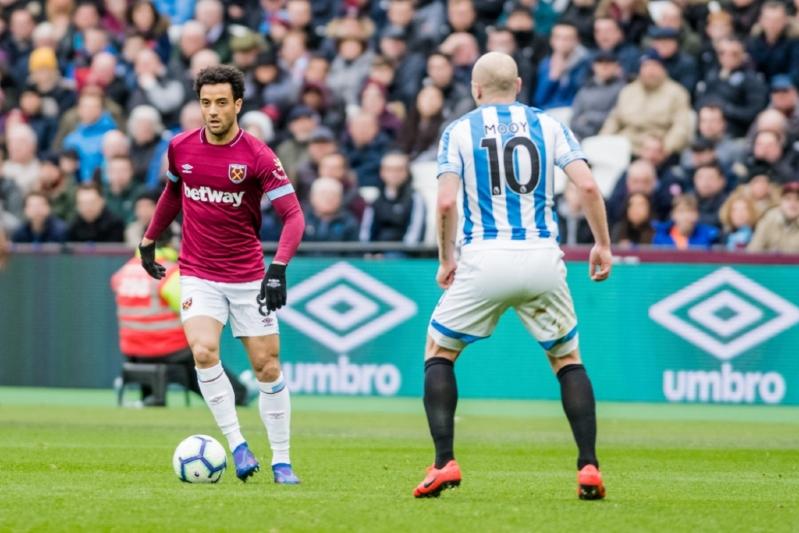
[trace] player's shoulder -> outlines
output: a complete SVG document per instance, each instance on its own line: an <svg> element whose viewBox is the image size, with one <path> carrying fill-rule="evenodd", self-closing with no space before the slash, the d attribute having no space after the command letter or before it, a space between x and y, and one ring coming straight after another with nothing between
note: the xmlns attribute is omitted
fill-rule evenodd
<svg viewBox="0 0 799 533"><path fill-rule="evenodd" d="M193 129L178 133L171 138L169 144L173 150L178 148L187 146L195 142L201 142L200 135L202 128Z"/></svg>
<svg viewBox="0 0 799 533"><path fill-rule="evenodd" d="M263 141L245 130L242 129L241 137L237 143L241 149L246 150L254 158L259 158L264 157L275 158L274 153L270 147Z"/></svg>

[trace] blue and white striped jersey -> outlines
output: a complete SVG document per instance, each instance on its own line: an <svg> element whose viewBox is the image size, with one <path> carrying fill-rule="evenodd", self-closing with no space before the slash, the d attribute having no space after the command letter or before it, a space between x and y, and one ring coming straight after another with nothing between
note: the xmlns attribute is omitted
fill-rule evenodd
<svg viewBox="0 0 799 533"><path fill-rule="evenodd" d="M463 245L479 241L500 240L533 241L543 239L558 239L557 217L554 213L554 164L562 168L571 162L585 157L573 134L567 127L538 109L515 103L499 105L483 105L450 124L443 133L439 146L438 159L438 175L449 172L461 176L463 196Z"/></svg>

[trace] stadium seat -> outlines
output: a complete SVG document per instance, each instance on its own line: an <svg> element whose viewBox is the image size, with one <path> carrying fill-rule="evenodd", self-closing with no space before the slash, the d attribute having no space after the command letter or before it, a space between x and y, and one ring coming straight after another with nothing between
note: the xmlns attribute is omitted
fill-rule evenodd
<svg viewBox="0 0 799 533"><path fill-rule="evenodd" d="M118 395L117 402L119 406L123 405L125 389L130 385L139 385L140 390L143 385L148 385L152 391L151 400L145 403L146 406L166 406L166 393L168 384L173 383L181 385L184 390L186 407L190 405L189 383L192 378L187 367L182 364L148 363L123 362L122 371L119 378L117 391Z"/></svg>
<svg viewBox="0 0 799 533"><path fill-rule="evenodd" d="M629 165L632 154L630 142L625 137L616 135L601 135L585 138L582 143L583 150L592 168L593 174L604 197L608 198L612 192L619 178Z"/></svg>

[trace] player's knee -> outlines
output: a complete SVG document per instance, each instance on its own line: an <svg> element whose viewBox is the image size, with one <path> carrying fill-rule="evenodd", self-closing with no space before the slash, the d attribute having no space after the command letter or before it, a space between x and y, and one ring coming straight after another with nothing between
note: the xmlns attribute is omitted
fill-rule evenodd
<svg viewBox="0 0 799 533"><path fill-rule="evenodd" d="M433 358L444 358L454 362L457 358L459 354L459 351L452 350L441 346L428 336L426 344L425 356L425 360Z"/></svg>
<svg viewBox="0 0 799 533"><path fill-rule="evenodd" d="M550 354L547 354L553 371L556 373L562 368L568 365L575 364L582 364L579 349L576 349L564 355L560 356L554 356Z"/></svg>
<svg viewBox="0 0 799 533"><path fill-rule="evenodd" d="M201 342L197 342L191 346L192 351L196 365L201 368L207 368L216 365L219 361L219 347L212 344Z"/></svg>
<svg viewBox="0 0 799 533"><path fill-rule="evenodd" d="M275 350L269 350L252 362L257 379L262 382L272 382L278 379L280 375L279 353Z"/></svg>

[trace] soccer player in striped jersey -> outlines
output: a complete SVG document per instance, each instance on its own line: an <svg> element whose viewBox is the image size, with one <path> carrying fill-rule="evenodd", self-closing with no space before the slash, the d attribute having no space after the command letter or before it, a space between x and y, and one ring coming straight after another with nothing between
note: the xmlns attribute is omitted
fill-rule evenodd
<svg viewBox="0 0 799 533"><path fill-rule="evenodd" d="M491 52L478 59L472 72L472 94L479 107L451 124L443 134L439 145L437 225L440 263L436 279L445 292L431 317L426 348L424 404L437 455L425 478L414 490L415 497L438 496L443 489L461 484L461 473L453 452L453 422L458 397L453 364L466 345L491 335L501 315L512 306L529 332L543 348L560 383L562 402L578 448L578 494L581 499L600 499L605 493L595 451L596 429L595 404L592 386L580 359L576 318L558 242L557 220L554 211L554 165L559 166L576 186L595 240L589 259L589 276L599 282L609 277L612 259L604 203L578 142L568 128L539 110L522 105L515 100L521 88L516 62L506 54ZM456 261L457 205L460 190L463 208L461 255Z"/></svg>

